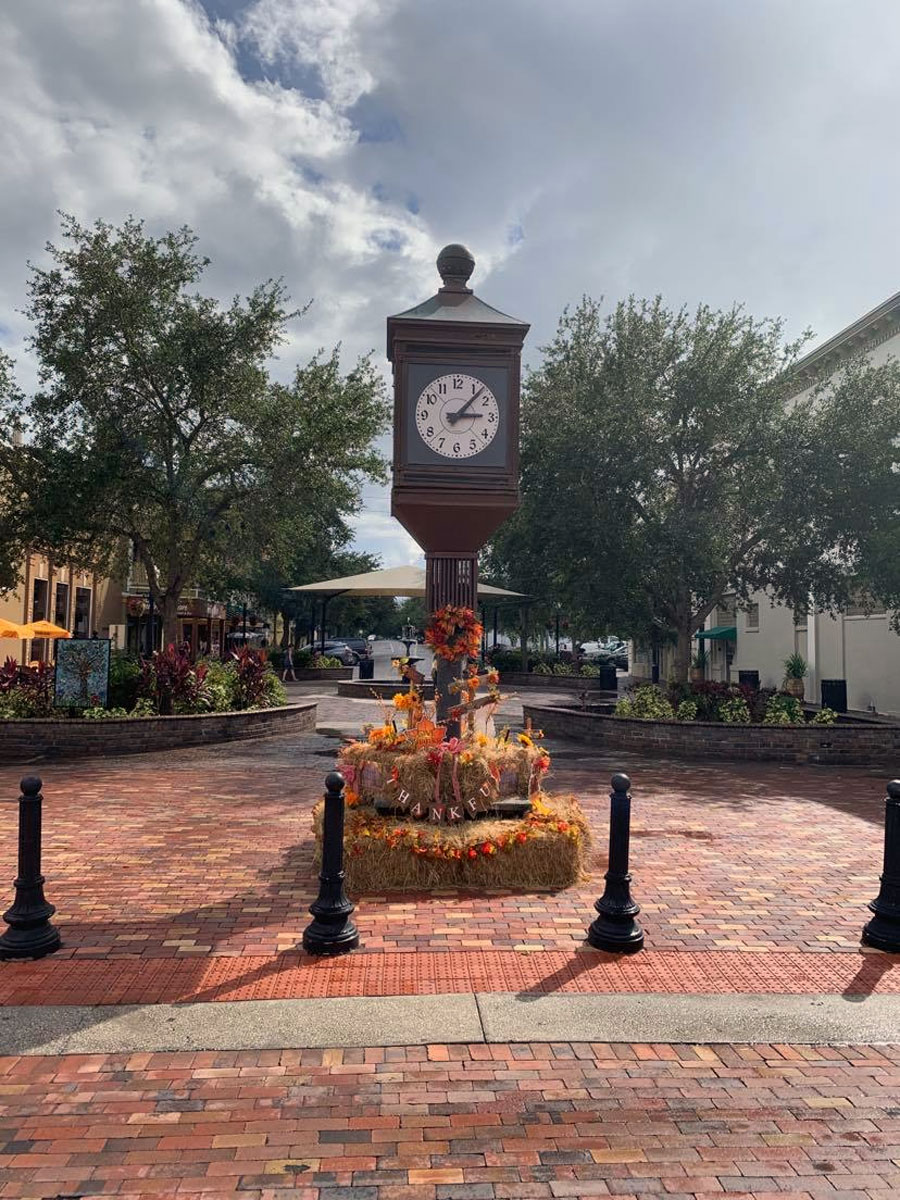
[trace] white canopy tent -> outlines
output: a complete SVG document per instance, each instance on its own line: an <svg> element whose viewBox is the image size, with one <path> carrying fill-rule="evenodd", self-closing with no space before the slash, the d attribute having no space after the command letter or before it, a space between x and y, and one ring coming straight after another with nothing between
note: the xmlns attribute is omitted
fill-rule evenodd
<svg viewBox="0 0 900 1200"><path fill-rule="evenodd" d="M426 593L426 569L412 566L402 566L292 587L290 591L310 594L321 597L332 597L349 593L360 596L424 597ZM505 600L527 600L526 595L479 582L478 589L479 599L500 601Z"/></svg>
<svg viewBox="0 0 900 1200"><path fill-rule="evenodd" d="M321 631L323 646L325 639L325 608L329 600L340 596L351 595L363 597L389 596L394 597L424 597L426 593L426 573L424 568L409 566L401 566L291 587L289 591L308 595L314 604L317 599L322 601ZM528 603L529 598L524 594L479 582L477 590L480 606L491 605L494 609L494 643L497 643L497 606L511 602ZM312 641L312 627L309 635Z"/></svg>

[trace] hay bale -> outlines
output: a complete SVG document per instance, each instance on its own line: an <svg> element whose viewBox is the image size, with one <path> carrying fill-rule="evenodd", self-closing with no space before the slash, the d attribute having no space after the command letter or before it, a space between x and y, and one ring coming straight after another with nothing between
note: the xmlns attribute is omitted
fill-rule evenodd
<svg viewBox="0 0 900 1200"><path fill-rule="evenodd" d="M535 799L533 811L521 819L477 819L450 826L380 816L364 804L347 810L345 826L345 875L347 890L354 896L388 891L454 889L561 890L585 879L585 865L591 837L583 812L574 797L541 795ZM318 857L321 846L323 805L320 800L313 812Z"/></svg>

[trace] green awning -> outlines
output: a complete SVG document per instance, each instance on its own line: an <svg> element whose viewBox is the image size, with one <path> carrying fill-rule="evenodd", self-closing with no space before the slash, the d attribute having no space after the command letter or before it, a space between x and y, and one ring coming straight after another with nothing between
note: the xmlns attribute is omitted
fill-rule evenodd
<svg viewBox="0 0 900 1200"><path fill-rule="evenodd" d="M699 630L696 634L697 639L724 640L736 640L737 629L735 624L731 626L716 626L709 629Z"/></svg>

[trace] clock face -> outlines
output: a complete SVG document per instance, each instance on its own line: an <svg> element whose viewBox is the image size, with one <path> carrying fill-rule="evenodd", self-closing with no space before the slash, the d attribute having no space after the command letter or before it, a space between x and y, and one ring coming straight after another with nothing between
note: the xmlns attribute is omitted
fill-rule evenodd
<svg viewBox="0 0 900 1200"><path fill-rule="evenodd" d="M470 375L453 373L441 376L429 383L422 391L416 401L415 424L422 441L433 451L449 459L463 459L472 457L488 447L496 436L500 423L500 408L494 393L483 381Z"/></svg>

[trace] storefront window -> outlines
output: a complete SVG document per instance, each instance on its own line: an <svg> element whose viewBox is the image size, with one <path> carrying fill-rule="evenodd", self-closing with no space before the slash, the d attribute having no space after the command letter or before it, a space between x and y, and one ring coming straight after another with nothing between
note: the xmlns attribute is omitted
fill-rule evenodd
<svg viewBox="0 0 900 1200"><path fill-rule="evenodd" d="M90 588L77 587L75 593L75 604L74 637L79 638L90 638L91 628L90 624L92 592Z"/></svg>
<svg viewBox="0 0 900 1200"><path fill-rule="evenodd" d="M63 628L68 628L68 607L69 589L68 584L62 583L57 583L55 587L54 623Z"/></svg>

